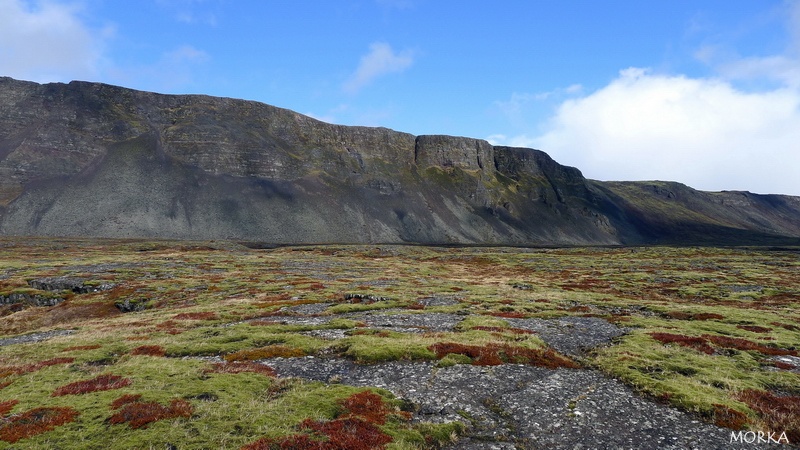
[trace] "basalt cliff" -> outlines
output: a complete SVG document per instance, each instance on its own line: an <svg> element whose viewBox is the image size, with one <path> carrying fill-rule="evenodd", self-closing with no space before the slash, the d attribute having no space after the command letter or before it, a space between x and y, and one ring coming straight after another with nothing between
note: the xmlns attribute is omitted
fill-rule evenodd
<svg viewBox="0 0 800 450"><path fill-rule="evenodd" d="M499 147L478 139L435 135L417 136L387 129L333 125L287 110L256 102L199 95L163 95L97 83L81 82L41 84L0 77L0 235L189 239L222 239L279 244L324 243L389 243L522 245L711 244L800 244L800 197L732 192L701 192L675 182L600 182L584 178L578 169L560 165L540 150Z"/></svg>

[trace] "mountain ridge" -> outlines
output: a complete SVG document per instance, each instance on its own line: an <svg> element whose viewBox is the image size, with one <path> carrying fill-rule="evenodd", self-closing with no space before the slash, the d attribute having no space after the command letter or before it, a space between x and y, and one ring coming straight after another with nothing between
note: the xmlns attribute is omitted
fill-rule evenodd
<svg viewBox="0 0 800 450"><path fill-rule="evenodd" d="M388 129L328 124L295 112L258 102L202 95L166 95L89 82L39 84L2 77L0 81L0 235L162 238L167 239L230 239L284 244L351 243L481 244L488 245L788 244L800 245L800 197L731 191L703 192L675 182L604 182L585 179L579 169L561 165L541 150L496 146L480 139L439 135L414 135Z"/></svg>

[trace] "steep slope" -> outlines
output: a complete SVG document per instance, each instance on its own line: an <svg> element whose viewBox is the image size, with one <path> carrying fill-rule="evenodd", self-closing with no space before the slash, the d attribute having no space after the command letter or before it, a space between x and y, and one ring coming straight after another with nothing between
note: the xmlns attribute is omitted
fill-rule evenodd
<svg viewBox="0 0 800 450"><path fill-rule="evenodd" d="M383 242L542 245L708 242L725 243L789 242L800 235L800 204L797 198L733 193L702 193L680 185L669 185L677 199L653 191L650 184L587 181L577 169L559 165L542 151L493 146L483 140L446 136L415 136L386 129L332 125L286 110L255 102L195 95L162 95L95 83L39 84L0 78L0 234L14 235L231 239L277 243L360 243Z"/></svg>

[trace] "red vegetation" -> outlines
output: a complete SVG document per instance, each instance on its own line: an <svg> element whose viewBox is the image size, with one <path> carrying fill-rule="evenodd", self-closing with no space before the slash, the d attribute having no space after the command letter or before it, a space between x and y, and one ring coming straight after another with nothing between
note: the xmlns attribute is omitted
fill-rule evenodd
<svg viewBox="0 0 800 450"><path fill-rule="evenodd" d="M110 424L121 424L127 422L132 429L146 428L150 423L162 420L181 417L190 418L193 412L193 407L188 401L181 399L173 399L168 407L155 402L141 402L137 400L131 401L133 396L130 398L126 399L117 406L118 412L111 416L109 420ZM120 400L126 397L120 397L112 406Z"/></svg>
<svg viewBox="0 0 800 450"><path fill-rule="evenodd" d="M111 408L115 410L118 409L124 405L130 403L136 402L143 396L140 394L126 394L112 401Z"/></svg>
<svg viewBox="0 0 800 450"><path fill-rule="evenodd" d="M83 346L78 346L68 347L62 350L62 352L79 351L86 350L90 350L97 349L101 347L100 345L85 345Z"/></svg>
<svg viewBox="0 0 800 450"><path fill-rule="evenodd" d="M653 332L649 334L655 339L665 344L674 343L682 346L691 348L707 354L714 354L714 348L709 344L713 344L719 347L747 351L756 351L766 355L790 355L797 356L797 351L781 349L764 345L744 339L717 335L703 335L699 337L693 337L677 334Z"/></svg>
<svg viewBox="0 0 800 450"><path fill-rule="evenodd" d="M8 381L10 382L4 382L0 383L0 390L1 390L13 383L13 381Z"/></svg>
<svg viewBox="0 0 800 450"><path fill-rule="evenodd" d="M156 345L145 345L134 348L130 353L132 355L137 355L156 356L163 357L166 352L164 348L160 346Z"/></svg>
<svg viewBox="0 0 800 450"><path fill-rule="evenodd" d="M436 354L437 358L442 358L449 354L459 354L467 356L473 360L472 364L486 366L499 365L505 363L511 363L528 364L552 369L559 368L580 368L578 364L550 349L545 350L511 346L503 344L489 344L485 346L469 345L454 343L436 343L427 348Z"/></svg>
<svg viewBox="0 0 800 450"><path fill-rule="evenodd" d="M307 430L321 436L328 437L327 441L319 442L319 447L312 447L326 450L331 449L365 450L385 448L385 445L392 441L392 437L384 433L374 424L359 417L348 417L327 421L313 421L308 419L301 424L301 430Z"/></svg>
<svg viewBox="0 0 800 450"><path fill-rule="evenodd" d="M712 418L715 425L736 430L742 430L748 422L747 415L739 411L730 408L723 405L715 404Z"/></svg>
<svg viewBox="0 0 800 450"><path fill-rule="evenodd" d="M6 401L0 402L0 416L4 416L8 414L19 401L17 400L10 400Z"/></svg>
<svg viewBox="0 0 800 450"><path fill-rule="evenodd" d="M354 394L340 402L341 406L347 411L346 417L359 417L369 422L380 425L385 423L387 415L393 413L385 404L382 397L370 391L364 391L359 393Z"/></svg>
<svg viewBox="0 0 800 450"><path fill-rule="evenodd" d="M792 331L800 331L800 327L795 325L782 323L778 322L772 322L771 325L781 327L787 330Z"/></svg>
<svg viewBox="0 0 800 450"><path fill-rule="evenodd" d="M245 372L254 373L258 373L270 377L276 376L274 369L266 365L248 361L232 361L234 362L222 363L216 363L206 372L215 373L227 373L236 374Z"/></svg>
<svg viewBox="0 0 800 450"><path fill-rule="evenodd" d="M215 312L190 312L188 313L180 313L174 316L173 319L184 320L215 320L219 318Z"/></svg>
<svg viewBox="0 0 800 450"><path fill-rule="evenodd" d="M705 338L693 337L678 334L655 332L651 332L650 336L659 341L665 344L675 343L682 346L694 349L703 353L709 354L713 354L715 351L713 347L709 345Z"/></svg>
<svg viewBox="0 0 800 450"><path fill-rule="evenodd" d="M36 408L11 417L4 418L0 427L0 440L12 443L55 429L57 427L73 421L80 414L72 408L64 407L51 407L49 408Z"/></svg>
<svg viewBox="0 0 800 450"><path fill-rule="evenodd" d="M229 362L234 361L251 361L276 357L299 357L307 354L301 349L284 345L272 345L270 346L253 349L247 349L238 351L224 356L224 359Z"/></svg>
<svg viewBox="0 0 800 450"><path fill-rule="evenodd" d="M795 366L795 365L787 363L780 361L772 361L771 364L775 367L784 370L793 370L798 367Z"/></svg>
<svg viewBox="0 0 800 450"><path fill-rule="evenodd" d="M52 397L68 395L77 395L94 392L117 389L130 385L132 382L131 380L123 377L109 374L105 374L96 377L90 380L76 382L65 385L55 390L52 394Z"/></svg>
<svg viewBox="0 0 800 450"><path fill-rule="evenodd" d="M786 350L767 346L743 339L716 335L703 335L702 337L707 339L716 345L721 347L749 351L756 351L766 355L780 356L787 355L797 356L798 355L797 351L791 350Z"/></svg>
<svg viewBox="0 0 800 450"><path fill-rule="evenodd" d="M75 358L69 357L59 357L35 363L19 366L0 367L0 378L14 374L21 375L35 372L45 367L62 364L69 364L73 362Z"/></svg>
<svg viewBox="0 0 800 450"><path fill-rule="evenodd" d="M768 333L772 331L772 329L770 328L752 325L737 325L737 328L740 329L753 332L756 333Z"/></svg>
<svg viewBox="0 0 800 450"><path fill-rule="evenodd" d="M164 322L159 324L155 328L159 330L162 330L169 334L174 335L181 333L186 330L178 328L178 323L172 320L168 320Z"/></svg>
<svg viewBox="0 0 800 450"><path fill-rule="evenodd" d="M713 313L695 313L697 314L692 314L691 319L694 320L712 320L710 319L721 320L725 318L725 317L719 314Z"/></svg>
<svg viewBox="0 0 800 450"><path fill-rule="evenodd" d="M377 426L386 422L386 416L393 413L384 403L380 396L369 391L354 394L340 402L344 410L344 414L335 420L327 421L315 421L308 418L299 425L299 430L309 434L296 434L280 439L264 438L242 447L242 450L361 450L383 449L393 439Z"/></svg>
<svg viewBox="0 0 800 450"><path fill-rule="evenodd" d="M688 313L680 311L671 311L664 314L672 319L685 320L696 320L700 321L716 319L714 320L720 320L724 319L724 316L714 313Z"/></svg>
<svg viewBox="0 0 800 450"><path fill-rule="evenodd" d="M770 431L781 432L785 431L789 442L794 443L800 442L800 396L777 396L769 392L751 389L741 392L736 398L745 403L753 409L758 412Z"/></svg>

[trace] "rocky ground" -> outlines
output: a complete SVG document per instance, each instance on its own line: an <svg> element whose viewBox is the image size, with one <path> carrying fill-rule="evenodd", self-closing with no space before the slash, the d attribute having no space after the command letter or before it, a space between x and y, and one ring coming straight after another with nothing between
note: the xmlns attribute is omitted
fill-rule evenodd
<svg viewBox="0 0 800 450"><path fill-rule="evenodd" d="M309 356L292 358L273 358L262 362L274 368L280 376L365 387L370 386L382 388L407 401L419 420L430 422L462 421L468 425L468 432L450 449L728 449L742 446L731 442L731 430L707 424L688 414L639 395L619 382L591 369L551 369L515 364L487 367L460 364L448 367L439 367L433 362L392 362L363 365L341 358ZM590 350L624 334L625 330L599 318L570 317L559 319L507 319L513 327L536 332L548 345L579 360ZM389 311L348 314L339 316L364 321L371 328L406 332L450 331L466 317L453 314L407 314ZM315 304L284 309L292 315L280 319L285 324L314 324L335 319L338 315L318 316L329 305ZM338 330L325 330L333 340ZM744 444L743 448L758 448L757 444Z"/></svg>

